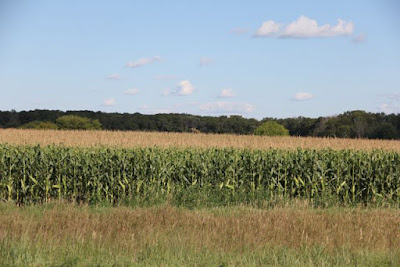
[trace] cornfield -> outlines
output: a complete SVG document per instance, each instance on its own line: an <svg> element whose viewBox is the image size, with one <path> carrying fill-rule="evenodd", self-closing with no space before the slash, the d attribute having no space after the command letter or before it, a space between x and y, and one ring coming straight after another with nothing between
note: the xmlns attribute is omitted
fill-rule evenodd
<svg viewBox="0 0 400 267"><path fill-rule="evenodd" d="M279 149L259 150L224 148L119 148L96 147L86 148L51 146L20 146L0 144L0 200L5 201L13 201L20 204L42 203L54 200L63 200L90 203L107 202L115 204L130 202L143 204L160 201L171 201L178 205L191 206L205 204L221 205L258 203L276 199L305 199L320 203L331 201L345 205L381 203L400 206L400 152L377 150L365 151L324 149L320 150L308 149L287 150Z"/></svg>

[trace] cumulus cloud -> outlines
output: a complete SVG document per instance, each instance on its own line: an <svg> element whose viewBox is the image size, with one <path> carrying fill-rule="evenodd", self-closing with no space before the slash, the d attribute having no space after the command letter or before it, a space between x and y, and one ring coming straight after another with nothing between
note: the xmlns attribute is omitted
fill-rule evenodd
<svg viewBox="0 0 400 267"><path fill-rule="evenodd" d="M111 106L115 106L116 104L116 102L114 98L108 98L110 99L105 99L103 103L104 105L109 107Z"/></svg>
<svg viewBox="0 0 400 267"><path fill-rule="evenodd" d="M162 96L168 96L172 95L179 96L186 96L190 95L194 92L195 88L190 81L186 80L183 80L179 82L176 89L174 90L169 89L165 89L162 93Z"/></svg>
<svg viewBox="0 0 400 267"><path fill-rule="evenodd" d="M333 37L347 35L352 35L354 28L354 23L350 21L339 19L336 25L325 24L323 25L318 25L318 22L305 16L300 16L297 20L290 23L281 29L282 25L271 20L265 21L259 29L255 32L254 37L264 37L275 36L281 38L302 38L325 37Z"/></svg>
<svg viewBox="0 0 400 267"><path fill-rule="evenodd" d="M177 95L185 96L190 95L194 92L195 89L191 82L187 80L182 80L184 81L179 82L177 91L176 92Z"/></svg>
<svg viewBox="0 0 400 267"><path fill-rule="evenodd" d="M282 37L308 38L315 37L332 37L344 35L352 35L354 28L354 24L351 22L347 22L341 19L338 19L338 24L331 26L330 24L326 24L319 26L317 21L304 16L300 16L297 20L287 25L283 31L280 35Z"/></svg>
<svg viewBox="0 0 400 267"><path fill-rule="evenodd" d="M366 41L366 34L364 33L362 33L358 35L353 38L352 41L354 43L362 43Z"/></svg>
<svg viewBox="0 0 400 267"><path fill-rule="evenodd" d="M304 101L312 99L314 97L311 93L305 92L298 92L300 93L296 93L293 97L293 100L300 101Z"/></svg>
<svg viewBox="0 0 400 267"><path fill-rule="evenodd" d="M127 63L126 66L130 68L136 68L149 64L156 62L161 61L161 57L157 56L155 56L151 58L141 58L133 62L132 61Z"/></svg>
<svg viewBox="0 0 400 267"><path fill-rule="evenodd" d="M135 88L131 88L133 89L129 89L125 91L124 90L124 94L129 95L135 95L139 93L139 90Z"/></svg>
<svg viewBox="0 0 400 267"><path fill-rule="evenodd" d="M258 29L254 35L256 37L265 37L273 35L279 32L280 30L281 25L271 20L270 20L263 22L263 23L259 29Z"/></svg>
<svg viewBox="0 0 400 267"><path fill-rule="evenodd" d="M222 89L219 95L220 98L224 98L233 97L237 95L231 90L232 89L227 88L226 89Z"/></svg>
<svg viewBox="0 0 400 267"><path fill-rule="evenodd" d="M209 102L201 104L200 103L199 109L202 111L218 113L234 113L238 114L249 113L253 112L256 108L252 105L247 103L241 103L229 102L220 101L216 102Z"/></svg>
<svg viewBox="0 0 400 267"><path fill-rule="evenodd" d="M110 75L107 77L107 78L111 80L120 80L121 78L121 76L119 74L115 73Z"/></svg>
<svg viewBox="0 0 400 267"><path fill-rule="evenodd" d="M199 65L202 67L211 65L213 62L213 60L207 57L202 57L201 56Z"/></svg>

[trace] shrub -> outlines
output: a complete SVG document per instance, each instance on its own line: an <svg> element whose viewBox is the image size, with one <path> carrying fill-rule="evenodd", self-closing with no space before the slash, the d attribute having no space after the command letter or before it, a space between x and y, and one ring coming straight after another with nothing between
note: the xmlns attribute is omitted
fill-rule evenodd
<svg viewBox="0 0 400 267"><path fill-rule="evenodd" d="M257 128L256 127L255 133L256 135L271 136L288 136L289 134L289 130L287 129L282 125L274 121L268 121L264 123Z"/></svg>
<svg viewBox="0 0 400 267"><path fill-rule="evenodd" d="M21 126L20 127L20 128L25 129L57 129L57 125L51 122L45 121L34 121L27 123Z"/></svg>
<svg viewBox="0 0 400 267"><path fill-rule="evenodd" d="M81 117L74 115L67 115L59 117L56 121L57 125L59 129L74 130L92 130L101 129L101 123L96 119L97 120L92 120L88 118Z"/></svg>

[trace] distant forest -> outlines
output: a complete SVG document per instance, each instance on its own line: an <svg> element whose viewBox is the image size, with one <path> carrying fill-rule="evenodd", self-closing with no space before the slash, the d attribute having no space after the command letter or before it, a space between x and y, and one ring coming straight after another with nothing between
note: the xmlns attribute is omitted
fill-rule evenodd
<svg viewBox="0 0 400 267"><path fill-rule="evenodd" d="M75 115L92 119L97 119L101 124L102 129L109 130L134 131L186 132L219 133L242 134L242 135L253 134L256 128L264 122L272 120L284 125L288 129L291 136L341 137L352 138L387 139L400 139L400 114L371 113L359 110L346 112L337 116L313 118L301 117L280 119L274 118L265 118L261 120L244 118L240 116L221 116L217 117L207 116L199 116L187 114L164 114L146 115L138 113L131 114L127 113L110 113L87 111L75 111L41 110L23 111L17 112L13 110L11 111L0 111L0 128L18 128L30 122L37 121L56 122L56 119L64 115Z"/></svg>

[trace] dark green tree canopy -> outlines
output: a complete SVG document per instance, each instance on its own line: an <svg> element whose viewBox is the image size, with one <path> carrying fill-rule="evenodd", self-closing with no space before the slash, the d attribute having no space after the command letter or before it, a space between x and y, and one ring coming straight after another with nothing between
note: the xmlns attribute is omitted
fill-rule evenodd
<svg viewBox="0 0 400 267"><path fill-rule="evenodd" d="M275 121L268 121L262 124L257 128L256 129L254 133L257 135L270 136L289 136L289 130L287 129L282 125Z"/></svg>
<svg viewBox="0 0 400 267"><path fill-rule="evenodd" d="M97 119L93 120L88 118L81 117L74 115L66 115L59 117L56 121L56 123L59 129L76 130L92 130L101 129L101 124Z"/></svg>
<svg viewBox="0 0 400 267"><path fill-rule="evenodd" d="M93 121L97 120L101 125L89 123L88 127L85 122L80 126L73 123L68 123L66 129L99 129L129 131L189 132L195 129L203 133L254 134L256 128L265 122L274 120L288 129L291 136L314 136L325 137L358 138L400 139L400 114L371 113L360 110L346 112L336 116L313 118L302 117L286 118L279 119L268 117L261 120L245 118L240 116L221 116L217 117L207 116L201 116L186 114L159 114L149 115L137 113L112 113L96 112L87 110L73 111L47 110L41 110L19 111L12 110L10 111L0 111L0 128L17 128L34 121L50 122L61 126L57 121L58 118L66 115L74 115ZM36 128L40 127L35 122Z"/></svg>

